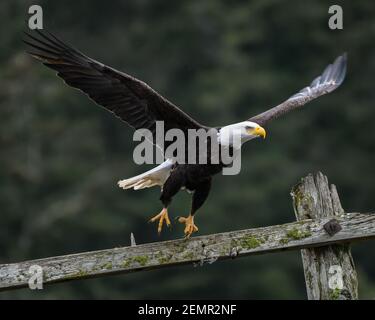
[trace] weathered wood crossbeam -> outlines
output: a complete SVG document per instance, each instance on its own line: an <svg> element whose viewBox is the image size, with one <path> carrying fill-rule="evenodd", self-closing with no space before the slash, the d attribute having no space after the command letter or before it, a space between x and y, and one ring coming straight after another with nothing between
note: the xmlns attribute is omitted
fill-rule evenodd
<svg viewBox="0 0 375 320"><path fill-rule="evenodd" d="M331 219L306 220L280 225L215 234L184 239L152 243L74 254L0 265L0 291L15 288L27 287L31 276L30 267L34 265L40 266L43 271L43 283L47 284L78 279L103 276L111 274L148 270L176 265L211 263L220 259L228 259L255 254L261 254L286 250L292 250L315 247L367 239L375 237L375 214L345 213L335 217L342 229L330 237L323 226Z"/></svg>

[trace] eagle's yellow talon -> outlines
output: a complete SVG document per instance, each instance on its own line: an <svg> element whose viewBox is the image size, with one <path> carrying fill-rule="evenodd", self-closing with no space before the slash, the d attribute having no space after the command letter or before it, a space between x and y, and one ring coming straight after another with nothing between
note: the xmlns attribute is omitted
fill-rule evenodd
<svg viewBox="0 0 375 320"><path fill-rule="evenodd" d="M167 208L163 208L163 210L158 214L150 219L149 222L154 222L158 220L159 220L158 227L158 231L159 235L161 233L164 222L166 223L168 227L171 225L170 218L169 220L168 212Z"/></svg>
<svg viewBox="0 0 375 320"><path fill-rule="evenodd" d="M181 223L185 223L185 227L184 232L186 237L188 238L192 235L191 234L198 231L198 227L194 224L194 216L190 215L187 217L181 217L177 220Z"/></svg>

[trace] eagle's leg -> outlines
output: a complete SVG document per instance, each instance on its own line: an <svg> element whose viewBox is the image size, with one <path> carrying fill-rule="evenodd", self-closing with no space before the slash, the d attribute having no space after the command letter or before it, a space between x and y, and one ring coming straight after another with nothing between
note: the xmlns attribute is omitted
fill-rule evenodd
<svg viewBox="0 0 375 320"><path fill-rule="evenodd" d="M158 226L158 233L161 233L164 222L166 222L167 226L169 227L171 223L168 214L168 207L172 200L172 198L181 188L183 184L183 179L182 175L178 174L177 172L173 172L166 181L163 186L161 195L160 199L163 205L163 208L161 212L149 220L151 222L159 221Z"/></svg>
<svg viewBox="0 0 375 320"><path fill-rule="evenodd" d="M159 221L158 226L158 234L160 234L161 233L164 222L165 220L166 225L169 227L171 224L168 214L168 209L165 207L164 207L161 212L150 219L149 222L154 222L158 220Z"/></svg>
<svg viewBox="0 0 375 320"><path fill-rule="evenodd" d="M179 217L178 221L185 224L185 228L184 231L186 238L188 238L192 235L191 234L198 231L198 227L195 225L194 220L194 215L189 214L189 216L185 218L186 217Z"/></svg>
<svg viewBox="0 0 375 320"><path fill-rule="evenodd" d="M211 187L211 178L209 178L197 186L193 194L191 211L188 217L180 217L178 221L185 224L185 228L184 231L186 238L190 238L191 234L198 231L198 227L195 225L194 220L194 216L196 212L203 204L207 198Z"/></svg>

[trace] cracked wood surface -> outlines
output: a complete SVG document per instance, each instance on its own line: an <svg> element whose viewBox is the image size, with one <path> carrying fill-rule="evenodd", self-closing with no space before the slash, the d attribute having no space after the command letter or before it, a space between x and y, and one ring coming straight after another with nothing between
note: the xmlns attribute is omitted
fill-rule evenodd
<svg viewBox="0 0 375 320"><path fill-rule="evenodd" d="M358 299L358 285L357 276L350 248L350 243L340 244L336 243L328 246L305 249L301 250L308 300L349 300ZM325 230L334 237L335 234L341 234L343 225L336 222L337 218L344 214L335 185L329 185L327 177L320 172L315 175L309 175L293 188L292 194L294 209L297 220L312 219L330 219L330 222L325 225Z"/></svg>

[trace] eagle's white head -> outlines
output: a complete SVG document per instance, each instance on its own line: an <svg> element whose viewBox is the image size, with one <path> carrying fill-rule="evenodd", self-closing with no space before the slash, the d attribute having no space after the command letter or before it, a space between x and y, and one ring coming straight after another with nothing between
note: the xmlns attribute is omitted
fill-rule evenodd
<svg viewBox="0 0 375 320"><path fill-rule="evenodd" d="M244 122L237 123L223 127L219 130L218 137L219 143L226 146L233 145L236 141L240 141L241 144L258 137L262 137L264 139L266 136L266 132L264 128L254 122L248 121L242 121Z"/></svg>

